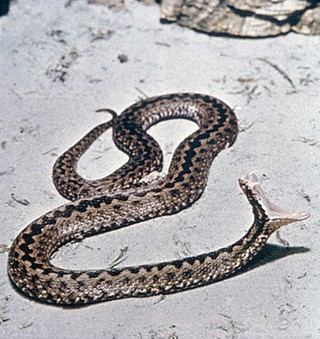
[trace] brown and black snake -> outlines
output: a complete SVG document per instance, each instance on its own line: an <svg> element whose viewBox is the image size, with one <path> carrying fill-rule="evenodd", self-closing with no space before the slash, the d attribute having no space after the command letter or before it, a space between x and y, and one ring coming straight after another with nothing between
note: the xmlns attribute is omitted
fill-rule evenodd
<svg viewBox="0 0 320 339"><path fill-rule="evenodd" d="M24 293L31 297L45 302L57 304L84 304L133 297L141 297L178 292L204 285L226 278L241 269L259 253L272 233L284 225L307 218L308 213L282 210L267 200L255 175L251 173L238 181L252 207L254 222L245 235L232 245L215 251L168 262L130 267L83 271L63 269L52 265L49 260L59 248L69 242L80 241L86 237L113 230L153 218L176 213L189 206L200 197L206 185L211 163L221 150L232 145L237 136L238 126L236 116L224 102L207 95L182 93L165 95L146 99L131 106L118 116L112 110L113 120L96 127L60 157L54 165L53 178L56 187L61 194L72 202L52 210L31 223L16 237L9 251L8 270L12 282ZM109 176L99 180L85 180L76 171L77 160L102 133L112 127L115 144L130 157L128 162ZM146 131L160 121L175 118L184 118L194 121L199 127L176 148L167 175L148 184L142 180L151 173L162 169L162 153L158 144Z"/></svg>

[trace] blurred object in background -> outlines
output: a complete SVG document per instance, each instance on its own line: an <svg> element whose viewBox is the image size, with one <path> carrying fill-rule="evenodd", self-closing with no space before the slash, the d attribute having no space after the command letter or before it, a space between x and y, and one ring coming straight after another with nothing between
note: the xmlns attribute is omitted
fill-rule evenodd
<svg viewBox="0 0 320 339"><path fill-rule="evenodd" d="M188 27L201 32L212 34L245 37L267 37L279 35L294 31L294 32L309 35L320 35L320 0L242 0L161 0L161 20L164 22L175 22L182 26Z"/></svg>
<svg viewBox="0 0 320 339"><path fill-rule="evenodd" d="M0 16L6 15L8 13L9 9L9 4L10 0L0 0Z"/></svg>

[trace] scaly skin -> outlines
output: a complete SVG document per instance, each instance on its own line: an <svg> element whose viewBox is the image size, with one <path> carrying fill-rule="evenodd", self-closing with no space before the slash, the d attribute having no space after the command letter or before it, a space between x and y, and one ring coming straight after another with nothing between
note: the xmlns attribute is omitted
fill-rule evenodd
<svg viewBox="0 0 320 339"><path fill-rule="evenodd" d="M13 283L27 295L49 303L62 304L84 304L130 297L140 297L177 292L211 283L227 277L242 268L259 253L272 233L283 225L309 217L306 213L296 213L279 209L267 200L255 176L250 175L240 180L240 185L252 206L254 217L254 222L250 229L240 240L226 248L192 257L162 263L117 269L86 271L67 270L53 266L50 262L51 255L66 242L78 241L86 237L113 230L153 218L176 213L189 206L200 197L206 185L211 162L222 149L233 144L237 134L237 121L235 115L227 105L216 99L205 95L184 93L167 95L144 100L128 108L118 118L113 112L113 120L94 129L59 158L54 166L54 182L61 195L75 201L47 213L29 225L17 236L10 249L8 263L8 272ZM100 180L90 181L82 179L76 171L76 164L79 158L99 135L112 125L115 144L129 155L129 162L109 176ZM173 118L185 118L196 122L200 128L181 143L175 151L167 176L149 184L141 183L141 179L153 171L162 169L162 153L156 141L144 131L159 121ZM269 213L270 208L279 215L271 217Z"/></svg>

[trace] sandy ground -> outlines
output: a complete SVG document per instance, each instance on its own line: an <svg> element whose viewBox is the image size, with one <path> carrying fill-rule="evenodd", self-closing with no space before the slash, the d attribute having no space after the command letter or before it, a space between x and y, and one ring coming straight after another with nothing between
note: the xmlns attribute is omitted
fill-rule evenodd
<svg viewBox="0 0 320 339"><path fill-rule="evenodd" d="M292 34L272 39L252 40L211 37L173 25L159 24L159 9L157 5L146 6L134 1L127 1L127 10L116 12L99 5L89 5L83 0L74 1L66 7L67 1L37 1L26 0L13 3L9 16L1 18L1 35L0 190L1 222L0 245L0 338L7 338L223 338L320 338L319 229L320 126L319 83L320 75L319 38ZM121 253L124 260L120 266L163 261L209 251L231 243L243 235L253 221L250 209L236 182L240 176L253 170L259 171L269 197L281 206L311 212L311 219L282 229L278 237L272 237L259 262L249 271L213 285L169 296L122 300L75 309L67 309L44 305L23 297L12 288L6 273L7 248L20 230L40 215L66 202L56 191L51 180L51 168L56 158L90 129L109 118L107 113L94 113L97 108L107 107L121 111L142 97L180 91L207 93L218 97L234 108L241 125L241 132L233 147L221 153L213 163L207 188L201 199L190 208L174 216L157 219L109 234L99 236L62 248L54 259L54 263L71 268L109 267ZM80 160L80 173L89 178L96 178L111 172L127 160L113 145L108 131ZM192 122L170 121L158 125L151 131L163 148L167 165L175 146L196 127Z"/></svg>

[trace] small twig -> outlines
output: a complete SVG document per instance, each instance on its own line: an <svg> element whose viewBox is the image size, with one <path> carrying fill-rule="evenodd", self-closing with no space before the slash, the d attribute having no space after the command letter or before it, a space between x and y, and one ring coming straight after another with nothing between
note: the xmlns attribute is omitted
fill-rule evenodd
<svg viewBox="0 0 320 339"><path fill-rule="evenodd" d="M301 279L306 277L307 275L307 273L305 272L303 273L297 277L297 279Z"/></svg>
<svg viewBox="0 0 320 339"><path fill-rule="evenodd" d="M24 323L20 326L18 327L21 329L25 329L31 327L33 324L33 322L29 322L31 323Z"/></svg>
<svg viewBox="0 0 320 339"><path fill-rule="evenodd" d="M42 154L42 155L46 155L50 153L52 154L50 155L54 155L50 152L56 151L58 148L56 147L54 148L53 148L49 150ZM56 153L53 154L56 155Z"/></svg>
<svg viewBox="0 0 320 339"><path fill-rule="evenodd" d="M285 278L285 280L289 286L289 288L292 288L292 284L290 280L287 278Z"/></svg>
<svg viewBox="0 0 320 339"><path fill-rule="evenodd" d="M171 45L167 43L158 41L156 41L155 44L160 46L171 47Z"/></svg>
<svg viewBox="0 0 320 339"><path fill-rule="evenodd" d="M280 67L266 59L267 58L259 58L257 59L263 62L264 62L276 70L285 80L289 82L292 87L292 88L296 89L296 88L293 82L286 72L281 69Z"/></svg>
<svg viewBox="0 0 320 339"><path fill-rule="evenodd" d="M282 244L287 247L289 246L289 242L282 238L281 237L280 233L278 230L276 233L276 237L278 241Z"/></svg>
<svg viewBox="0 0 320 339"><path fill-rule="evenodd" d="M149 96L137 87L135 87L136 90L146 98Z"/></svg>
<svg viewBox="0 0 320 339"><path fill-rule="evenodd" d="M128 246L123 247L125 248L120 249L120 253L116 259L110 264L110 268L113 268L123 262L123 261L128 257L124 255L126 254L128 250Z"/></svg>
<svg viewBox="0 0 320 339"><path fill-rule="evenodd" d="M16 198L12 192L11 195L11 196L14 201L22 205L26 206L30 204L30 203L29 201L25 199L21 200Z"/></svg>

